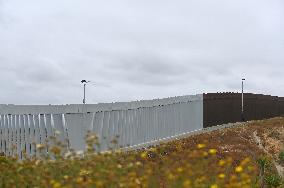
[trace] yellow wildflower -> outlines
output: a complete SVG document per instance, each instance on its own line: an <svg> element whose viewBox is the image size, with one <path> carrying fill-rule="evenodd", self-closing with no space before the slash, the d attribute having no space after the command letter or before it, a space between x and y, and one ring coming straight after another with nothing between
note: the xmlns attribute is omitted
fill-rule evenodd
<svg viewBox="0 0 284 188"><path fill-rule="evenodd" d="M41 148L42 150L45 146L42 144L38 144L37 143L36 148L40 150Z"/></svg>
<svg viewBox="0 0 284 188"><path fill-rule="evenodd" d="M58 182L57 182L53 184L53 188L60 188L61 186L62 185Z"/></svg>
<svg viewBox="0 0 284 188"><path fill-rule="evenodd" d="M243 170L242 166L238 166L235 168L235 172L239 173L243 171Z"/></svg>
<svg viewBox="0 0 284 188"><path fill-rule="evenodd" d="M96 187L103 187L103 185L104 185L102 181L98 180L100 181L95 182Z"/></svg>
<svg viewBox="0 0 284 188"><path fill-rule="evenodd" d="M210 149L209 152L211 155L215 155L217 152L217 150L215 149Z"/></svg>
<svg viewBox="0 0 284 188"><path fill-rule="evenodd" d="M186 188L190 187L191 185L191 181L189 180L185 180L183 183L183 187Z"/></svg>
<svg viewBox="0 0 284 188"><path fill-rule="evenodd" d="M91 171L89 170L82 169L81 171L80 169L79 175L84 176L91 174Z"/></svg>
<svg viewBox="0 0 284 188"><path fill-rule="evenodd" d="M218 185L216 184L214 184L209 187L211 188L218 188Z"/></svg>
<svg viewBox="0 0 284 188"><path fill-rule="evenodd" d="M248 158L245 158L245 159L241 161L241 165L244 166L248 163L250 162L250 158L246 157Z"/></svg>
<svg viewBox="0 0 284 188"><path fill-rule="evenodd" d="M177 172L181 173L182 171L183 173L183 168L179 167L177 168Z"/></svg>
<svg viewBox="0 0 284 188"><path fill-rule="evenodd" d="M218 163L219 166L222 166L226 163L225 160L221 159Z"/></svg>
<svg viewBox="0 0 284 188"><path fill-rule="evenodd" d="M171 180L175 179L175 176L174 175L170 173L168 176L168 179Z"/></svg>
<svg viewBox="0 0 284 188"><path fill-rule="evenodd" d="M197 148L200 149L204 148L206 145L204 144L197 144Z"/></svg>
<svg viewBox="0 0 284 188"><path fill-rule="evenodd" d="M204 151L203 153L202 153L204 157L207 157L208 155L208 153Z"/></svg>
<svg viewBox="0 0 284 188"><path fill-rule="evenodd" d="M145 158L143 159L147 158L148 155L147 152L143 152L142 154L141 152L141 156L140 154L141 158Z"/></svg>
<svg viewBox="0 0 284 188"><path fill-rule="evenodd" d="M217 176L221 179L225 178L225 174L222 173Z"/></svg>
<svg viewBox="0 0 284 188"><path fill-rule="evenodd" d="M76 183L80 184L81 183L83 182L83 178L82 177L78 177L77 179L76 177Z"/></svg>
<svg viewBox="0 0 284 188"><path fill-rule="evenodd" d="M55 146L53 146L50 150L51 152L57 155L61 153L61 149L59 147Z"/></svg>
<svg viewBox="0 0 284 188"><path fill-rule="evenodd" d="M51 180L50 183L51 184L53 188L60 188L61 186L62 185L58 182L54 180Z"/></svg>

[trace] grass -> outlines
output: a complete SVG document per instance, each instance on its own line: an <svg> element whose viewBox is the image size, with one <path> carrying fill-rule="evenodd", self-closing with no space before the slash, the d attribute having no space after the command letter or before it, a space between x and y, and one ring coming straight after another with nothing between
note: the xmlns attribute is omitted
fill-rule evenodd
<svg viewBox="0 0 284 188"><path fill-rule="evenodd" d="M226 187L230 188L235 187L281 187L282 179L275 174L275 170L268 156L264 158L259 158L259 156L266 155L252 143L247 141L251 139L250 135L253 130L257 129L257 123L248 126L244 132L244 127L229 129L225 131L216 131L183 139L161 144L160 146L135 151L123 152L120 150L114 150L102 153L97 153L94 149L97 144L97 137L93 134L89 134L86 140L88 145L87 150L83 155L79 155L74 152L67 152L59 145L54 145L49 147L49 154L18 161L16 157L0 157L0 187L6 188L21 187L64 188L83 187L104 187L108 188L117 187L190 187L211 188ZM37 151L45 150L47 146L41 145L37 145ZM279 126L273 122L274 126Z"/></svg>

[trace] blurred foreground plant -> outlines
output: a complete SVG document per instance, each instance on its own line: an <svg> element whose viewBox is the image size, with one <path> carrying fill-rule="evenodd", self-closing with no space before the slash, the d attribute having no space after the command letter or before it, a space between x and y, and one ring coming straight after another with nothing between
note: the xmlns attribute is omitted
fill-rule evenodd
<svg viewBox="0 0 284 188"><path fill-rule="evenodd" d="M94 134L89 131L86 140L87 146L85 152L76 152L72 150L67 150L67 145L58 141L55 137L49 138L49 142L45 144L36 145L36 149L41 155L40 157L36 156L31 157L27 156L24 160L19 161L16 156L12 157L0 157L0 187L45 187L47 188L52 187L56 188L63 187L152 187L208 187L212 188L225 187L250 187L257 186L259 182L255 180L258 174L257 164L249 158L245 158L237 163L230 157L222 157L219 153L218 149L210 147L205 143L198 143L192 148L192 144L185 139L162 144L160 146L147 148L135 151L122 152L120 149L116 149L116 137L112 142L113 148L106 152L96 152L100 150L99 138ZM258 162L263 168L263 173L267 162L263 160ZM267 182L278 182L271 177L266 179Z"/></svg>

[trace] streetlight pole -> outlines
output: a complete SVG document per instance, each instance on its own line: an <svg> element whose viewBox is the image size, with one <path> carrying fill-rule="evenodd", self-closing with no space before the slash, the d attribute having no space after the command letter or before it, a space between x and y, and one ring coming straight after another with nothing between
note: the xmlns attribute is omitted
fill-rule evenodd
<svg viewBox="0 0 284 188"><path fill-rule="evenodd" d="M86 83L84 83L84 93L83 104L85 104L86 100L85 92L86 90Z"/></svg>
<svg viewBox="0 0 284 188"><path fill-rule="evenodd" d="M86 84L90 82L90 81L83 80L80 82L84 84L84 93L83 104L87 103L86 102Z"/></svg>
<svg viewBox="0 0 284 188"><path fill-rule="evenodd" d="M242 121L245 121L244 112L244 83L245 79L242 79L242 108L241 115Z"/></svg>

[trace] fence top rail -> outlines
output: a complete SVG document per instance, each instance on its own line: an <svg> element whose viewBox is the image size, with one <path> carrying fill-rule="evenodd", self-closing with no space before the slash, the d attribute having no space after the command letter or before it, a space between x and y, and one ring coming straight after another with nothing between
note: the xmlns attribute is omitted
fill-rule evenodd
<svg viewBox="0 0 284 188"><path fill-rule="evenodd" d="M191 95L172 97L167 98L150 100L146 100L127 102L104 103L94 104L77 104L55 105L24 105L4 104L0 104L0 114L13 114L11 115L20 114L57 114L76 113L97 112L104 111L123 110L136 109L146 107L152 107L166 105L186 102L201 101L203 100L203 94L198 94L196 95Z"/></svg>
<svg viewBox="0 0 284 188"><path fill-rule="evenodd" d="M240 93L226 92L222 92L224 93L204 93L204 100L224 99L235 99L237 98L241 100L241 98L242 94ZM283 99L283 97L274 96L261 94L248 93L244 93L245 100L246 99L258 99L265 100L282 101Z"/></svg>

